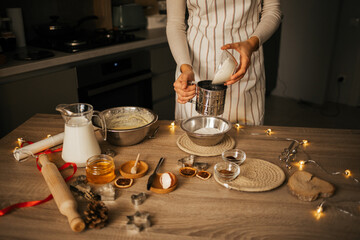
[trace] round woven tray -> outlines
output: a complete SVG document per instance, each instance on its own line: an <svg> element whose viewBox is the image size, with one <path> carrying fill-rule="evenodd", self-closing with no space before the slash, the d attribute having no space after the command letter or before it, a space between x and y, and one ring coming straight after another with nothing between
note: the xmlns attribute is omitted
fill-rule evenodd
<svg viewBox="0 0 360 240"><path fill-rule="evenodd" d="M186 134L182 134L177 140L177 144L180 149L190 154L193 154L199 156L216 156L220 155L225 151L234 148L235 144L235 140L233 138L226 134L225 135L222 141L216 145L212 146L201 146L196 144L192 142Z"/></svg>
<svg viewBox="0 0 360 240"><path fill-rule="evenodd" d="M245 162L240 166L240 174L235 180L228 182L224 181L220 179L214 174L215 180L220 184L230 189L248 192L261 192L271 190L278 187L283 183L285 179L285 175L282 169L276 165L272 163L263 160L251 158L247 158Z"/></svg>

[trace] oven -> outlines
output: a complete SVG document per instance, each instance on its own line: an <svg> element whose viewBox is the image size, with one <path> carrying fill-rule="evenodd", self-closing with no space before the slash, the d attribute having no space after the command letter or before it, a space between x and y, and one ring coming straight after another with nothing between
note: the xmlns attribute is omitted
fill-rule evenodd
<svg viewBox="0 0 360 240"><path fill-rule="evenodd" d="M137 106L152 109L152 84L151 86L152 77L150 65L150 53L147 51L139 51L126 54L117 55L103 60L78 66L77 69L79 102L85 102L93 105L94 109L101 111L109 108L123 106Z"/></svg>

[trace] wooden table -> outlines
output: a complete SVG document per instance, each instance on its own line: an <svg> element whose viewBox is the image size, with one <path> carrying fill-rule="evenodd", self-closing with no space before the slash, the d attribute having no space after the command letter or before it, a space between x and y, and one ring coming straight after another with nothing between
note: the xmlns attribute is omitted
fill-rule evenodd
<svg viewBox="0 0 360 240"><path fill-rule="evenodd" d="M117 168L123 163L136 157L137 153L141 153L141 158L149 164L149 172L144 178L136 179L132 188L116 190L116 201L105 202L109 209L109 224L101 230L87 229L80 233L72 233L66 218L60 214L54 200L34 207L18 209L0 217L0 239L167 239L346 239L360 239L360 222L359 218L360 185L351 178L347 178L343 175L331 175L312 164L305 165L305 170L336 185L336 194L327 200L328 205L319 220L313 214L321 199L311 202L302 202L289 193L286 183L271 191L258 193L241 192L227 189L217 183L213 177L206 181L196 178L183 178L178 171L177 160L189 155L178 148L176 141L183 132L178 125L174 130L170 130L170 121L159 121L160 129L155 139L148 139L137 145L126 147L115 147L99 139L102 150L111 148L117 152L115 159ZM284 163L278 160L279 153L289 145L289 141L280 140L275 138L307 139L311 143L305 148L313 160L325 167L328 172L342 172L346 169L350 169L354 177L360 178L360 130L354 130L301 128L272 126L273 134L269 136L263 134L269 126L257 126L231 130L230 134L236 141L236 147L244 150L248 157L264 159L281 167L288 178L298 168L294 166L290 171L285 168ZM34 158L21 163L17 162L11 154L16 145L17 138L22 137L27 140L36 142L50 134L54 135L63 131L64 123L59 115L37 114L5 137L0 140L0 209L19 202L44 199L50 193L41 173L37 170ZM165 157L165 161L159 172L171 171L177 176L179 183L176 190L168 194L157 194L146 190L146 184L149 174L154 168L160 157ZM150 213L152 226L139 233L126 230L127 216L134 214L138 210ZM131 195L145 191L148 197L142 205L135 207L131 202ZM198 160L212 164L208 171L213 172L213 165L222 159L218 157L199 157ZM356 216L351 216L338 210L345 204L354 207ZM79 212L83 211L86 205L86 200L79 200ZM305 159L305 155L300 151L296 159ZM61 173L67 177L73 170L66 170ZM76 176L84 174L84 168L78 170ZM60 158L59 154L50 157L56 160Z"/></svg>

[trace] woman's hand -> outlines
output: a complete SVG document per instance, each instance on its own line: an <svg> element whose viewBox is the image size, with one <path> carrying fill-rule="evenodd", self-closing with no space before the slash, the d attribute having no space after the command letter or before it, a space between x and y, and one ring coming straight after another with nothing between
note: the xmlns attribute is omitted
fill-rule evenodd
<svg viewBox="0 0 360 240"><path fill-rule="evenodd" d="M233 49L240 53L240 64L238 68L237 67L236 72L235 74L231 76L230 80L226 81L225 85L230 85L235 83L244 77L248 68L249 67L252 53L258 49L259 45L259 39L256 37L252 37L246 41L228 44L227 44L221 47L222 50L229 49Z"/></svg>
<svg viewBox="0 0 360 240"><path fill-rule="evenodd" d="M182 64L180 70L181 70L181 74L176 81L175 81L173 85L176 92L178 96L177 102L180 103L184 104L186 103L195 96L196 90L196 86L194 85L189 85L189 83L195 81L194 74L194 73L191 66L190 65Z"/></svg>

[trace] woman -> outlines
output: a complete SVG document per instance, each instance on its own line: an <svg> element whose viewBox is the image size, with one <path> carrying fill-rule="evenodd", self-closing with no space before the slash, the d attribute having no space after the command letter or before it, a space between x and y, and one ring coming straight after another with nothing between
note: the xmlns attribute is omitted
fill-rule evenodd
<svg viewBox="0 0 360 240"><path fill-rule="evenodd" d="M174 58L177 63L176 78L174 85L177 97L177 101L175 109L175 119L179 120L188 118L197 114L193 104L187 102L195 96L195 85L188 85L188 82L213 79L215 71L220 59L221 52L226 49L231 52L240 64L236 72L224 85L228 85L226 96L224 113L222 117L237 123L249 125L258 125L263 123L265 98L265 80L262 45L276 30L281 20L280 0L167 0L167 38ZM186 8L189 16L186 24L185 22Z"/></svg>

